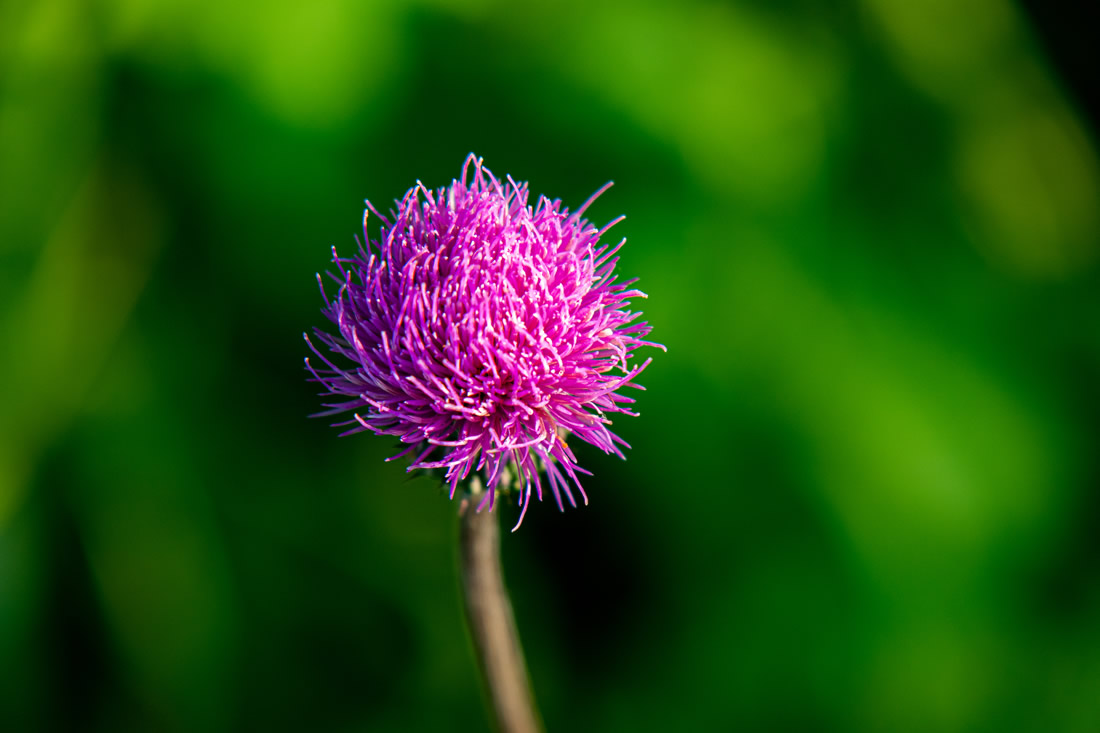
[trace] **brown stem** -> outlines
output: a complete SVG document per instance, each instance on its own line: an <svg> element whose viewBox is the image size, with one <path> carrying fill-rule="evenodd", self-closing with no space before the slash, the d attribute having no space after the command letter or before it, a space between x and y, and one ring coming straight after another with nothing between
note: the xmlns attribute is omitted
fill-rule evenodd
<svg viewBox="0 0 1100 733"><path fill-rule="evenodd" d="M473 496L466 500L460 510L459 547L462 592L468 626L486 690L500 733L538 733L541 729L515 624L511 603L504 584L500 556L500 532L496 512L475 510L480 500L480 485L474 485Z"/></svg>

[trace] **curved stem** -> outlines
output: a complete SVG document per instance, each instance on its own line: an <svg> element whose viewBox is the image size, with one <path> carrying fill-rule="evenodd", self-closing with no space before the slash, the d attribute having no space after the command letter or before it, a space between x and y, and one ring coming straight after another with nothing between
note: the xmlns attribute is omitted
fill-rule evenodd
<svg viewBox="0 0 1100 733"><path fill-rule="evenodd" d="M496 512L475 510L481 497L476 485L474 495L465 501L460 509L459 545L461 585L467 622L488 698L500 733L536 733L541 730L514 619L511 603L504 584L500 556L500 532Z"/></svg>

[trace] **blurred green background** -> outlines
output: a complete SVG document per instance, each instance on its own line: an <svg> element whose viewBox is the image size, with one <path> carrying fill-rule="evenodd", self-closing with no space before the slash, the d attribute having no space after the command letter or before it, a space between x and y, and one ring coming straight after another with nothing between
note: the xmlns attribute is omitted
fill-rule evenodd
<svg viewBox="0 0 1100 733"><path fill-rule="evenodd" d="M591 506L562 514L552 504L534 505L520 532L504 537L506 571L549 730L1100 731L1100 263L1100 175L1086 98L1067 80L1083 66L1040 32L1032 14L1008 0L515 3L485 1L196 3L179 0L3 0L0 9L0 731L430 731L487 727L455 590L454 507L429 479L407 479L387 438L339 438L324 422L305 419L319 404L302 368L302 332L322 322L315 280L334 245L350 253L366 197L383 207L413 184L447 185L468 153L574 207L610 177L617 185L590 210L598 224L624 212L622 273L640 276L654 338L669 346L642 379L641 418L615 421L633 449L624 463L579 445Z"/></svg>

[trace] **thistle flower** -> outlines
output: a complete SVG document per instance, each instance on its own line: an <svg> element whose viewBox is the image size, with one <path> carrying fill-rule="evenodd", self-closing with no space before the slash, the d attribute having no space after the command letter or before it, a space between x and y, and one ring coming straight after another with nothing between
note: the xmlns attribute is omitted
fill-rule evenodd
<svg viewBox="0 0 1100 733"><path fill-rule="evenodd" d="M643 340L652 329L628 308L630 298L646 296L613 274L624 239L613 247L599 240L622 216L598 229L581 217L586 208L612 184L600 188L575 213L542 196L530 207L527 184L498 180L472 153L465 161L460 179L434 193L418 181L390 212L392 219L380 215L368 200L363 222L365 243L352 258L333 256L336 272L327 273L339 288L331 300L318 274L326 317L338 328L336 336L315 328L315 335L345 366L336 365L305 337L325 367L306 366L331 400L319 417L354 411L353 418L335 425L351 426L343 435L365 431L396 436L409 447L390 459L412 454L410 469L444 469L451 496L471 472L483 472L485 493L477 510L493 506L496 490L517 489L521 523L533 494L542 500L544 476L560 509L564 499L576 507L573 486L588 503L577 474L591 474L579 466L565 439L570 434L620 458L628 444L609 430L611 412L633 415L628 406L635 401L621 393L650 362L630 364L640 345L661 346ZM370 213L382 221L379 241L371 241L366 230Z"/></svg>

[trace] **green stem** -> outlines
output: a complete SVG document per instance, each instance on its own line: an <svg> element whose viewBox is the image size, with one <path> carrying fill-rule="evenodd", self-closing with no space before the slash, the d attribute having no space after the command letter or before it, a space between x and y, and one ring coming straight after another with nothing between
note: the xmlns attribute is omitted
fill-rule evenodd
<svg viewBox="0 0 1100 733"><path fill-rule="evenodd" d="M500 531L496 512L475 510L482 496L480 483L475 480L472 487L474 493L460 508L459 546L461 585L467 623L489 702L500 733L538 733L541 729L508 594L504 585L500 554Z"/></svg>

